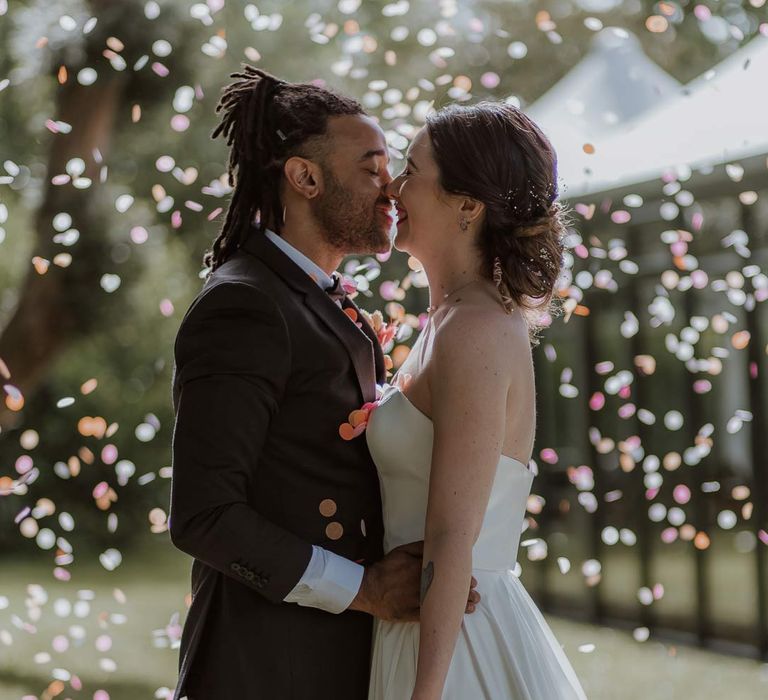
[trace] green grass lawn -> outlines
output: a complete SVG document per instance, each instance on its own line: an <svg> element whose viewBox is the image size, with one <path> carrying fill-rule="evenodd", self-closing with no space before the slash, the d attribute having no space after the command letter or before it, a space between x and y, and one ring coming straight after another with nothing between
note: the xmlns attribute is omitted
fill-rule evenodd
<svg viewBox="0 0 768 700"><path fill-rule="evenodd" d="M712 532L712 544L707 553L706 578L710 597L709 610L710 624L716 628L720 626L738 626L751 631L756 626L758 597L755 552L739 552L735 544L737 532ZM668 617L686 617L693 626L696 615L696 580L695 551L692 544L680 541L667 545L653 540L650 584L662 584L664 595L654 602L652 611L661 626ZM558 537L550 537L548 555L545 561L528 562L523 551L519 556L524 571L523 581L532 593L536 596L542 567L547 569L551 597L587 601L587 591L580 564L591 556L588 552L578 549L579 541L572 537L558 545ZM636 615L641 611L637 593L641 583L639 556L636 548L616 545L604 548L600 561L602 566L600 587L602 600L606 606L631 611ZM565 576L561 573L556 562L558 556L568 556L572 566Z"/></svg>
<svg viewBox="0 0 768 700"><path fill-rule="evenodd" d="M80 676L89 691L80 695L91 699L95 688L109 689L111 700L153 698L156 689L174 685L178 651L156 646L155 630L163 630L176 611L184 619L190 559L159 539L140 551L126 554L124 563L111 573L97 563L72 566L72 581L62 583L53 578L51 567L22 563L9 566L7 561L1 565L0 595L9 599L9 606L0 612L0 634L4 629L12 635L13 643L9 646L0 643L0 699L22 697L16 690L4 689L2 678L13 679L13 683L33 695L41 693L51 678L51 669L60 668ZM33 621L34 631L19 629L13 622L14 615L26 621L30 619L25 605L29 583L40 584L45 590L48 597L39 620ZM69 635L72 625L83 626L85 637L77 646L70 638L70 648L63 652L53 651L52 640L58 635ZM78 618L75 604L84 597L82 590L94 592L88 613ZM72 609L67 617L59 617L55 612L55 600L68 600ZM103 653L95 647L96 639L107 634L112 638L112 647ZM100 659L114 660L117 669L111 671L100 668ZM46 651L53 658L42 663L36 663L35 654ZM75 692L73 699L81 697Z"/></svg>
<svg viewBox="0 0 768 700"><path fill-rule="evenodd" d="M25 696L40 697L57 673L68 672L81 678L84 688L78 693L65 683L66 690L58 697L76 700L92 700L95 689L106 688L112 700L149 700L164 696L157 690L174 686L177 650L156 646L156 630L163 630L176 611L183 621L190 560L159 539L139 552L126 553L124 563L112 573L88 563L72 567L73 579L67 583L54 580L50 567L31 563L0 563L0 599L7 598L7 606L0 610L0 699L19 700ZM752 661L654 641L636 642L629 633L552 618L550 623L571 660L591 700L688 700L756 700L768 697L768 665ZM48 597L37 620L35 610L26 608L30 583L42 586ZM91 595L81 591L93 591L88 611L73 608L65 618L55 614L56 607L66 607L61 598L73 605ZM57 635L70 636L70 648L57 653L51 644ZM112 648L99 652L94 643L102 635L111 636ZM82 639L77 645L72 642L72 626L81 626ZM99 664L104 659L113 660L116 669L107 671Z"/></svg>

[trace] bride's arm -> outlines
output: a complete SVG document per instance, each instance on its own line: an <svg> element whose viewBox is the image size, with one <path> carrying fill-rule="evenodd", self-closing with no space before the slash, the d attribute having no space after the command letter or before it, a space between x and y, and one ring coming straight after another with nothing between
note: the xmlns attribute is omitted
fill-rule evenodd
<svg viewBox="0 0 768 700"><path fill-rule="evenodd" d="M429 372L434 431L434 440L423 559L421 623L417 678L412 700L439 700L462 622L472 567L472 548L479 534L504 440L507 391L514 374L512 357L526 357L529 352L526 340L507 323L500 323L497 313L456 314L442 325L436 337Z"/></svg>

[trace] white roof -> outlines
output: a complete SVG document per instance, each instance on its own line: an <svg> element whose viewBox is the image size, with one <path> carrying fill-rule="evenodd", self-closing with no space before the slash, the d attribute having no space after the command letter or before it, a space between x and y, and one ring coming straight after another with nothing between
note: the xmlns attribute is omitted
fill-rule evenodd
<svg viewBox="0 0 768 700"><path fill-rule="evenodd" d="M560 192L566 199L657 179L671 171L684 176L692 170L705 170L720 164L768 153L768 38L759 36L706 73L677 91L676 95L652 110L591 141L595 149L594 154L567 152L559 163Z"/></svg>
<svg viewBox="0 0 768 700"><path fill-rule="evenodd" d="M609 27L602 30L595 36L589 53L556 84L525 111L542 129L554 146L560 163L568 172L578 168L584 155L583 144L594 143L672 96L681 87L680 83L658 66L643 52L640 42L633 34L622 28Z"/></svg>

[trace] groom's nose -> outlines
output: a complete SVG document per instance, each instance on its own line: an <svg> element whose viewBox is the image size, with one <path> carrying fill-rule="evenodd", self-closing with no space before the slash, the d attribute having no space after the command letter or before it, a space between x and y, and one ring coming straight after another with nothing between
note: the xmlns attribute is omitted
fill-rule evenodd
<svg viewBox="0 0 768 700"><path fill-rule="evenodd" d="M385 194L393 180L388 167L385 167L383 172L381 176L382 190Z"/></svg>
<svg viewBox="0 0 768 700"><path fill-rule="evenodd" d="M384 192L386 196L390 199L399 199L400 181L400 175L394 179L390 177L389 181L384 188Z"/></svg>

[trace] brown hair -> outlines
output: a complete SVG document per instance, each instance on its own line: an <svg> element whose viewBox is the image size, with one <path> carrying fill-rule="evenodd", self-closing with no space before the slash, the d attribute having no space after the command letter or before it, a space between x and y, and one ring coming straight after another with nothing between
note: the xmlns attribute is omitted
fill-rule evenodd
<svg viewBox="0 0 768 700"><path fill-rule="evenodd" d="M485 204L485 215L478 241L483 261L483 274L494 281L499 289L505 309L509 312L517 305L528 323L531 343L537 346L540 327L536 320L542 312L557 313L555 286L563 265L564 239L567 229L564 207L556 199L558 195L556 154L548 139L530 118L509 103L482 102L471 106L451 105L427 116L427 128L440 174L440 185L447 192L469 196Z"/></svg>
<svg viewBox="0 0 768 700"><path fill-rule="evenodd" d="M229 74L238 79L225 88L215 111L224 113L220 123L211 135L212 139L223 134L230 149L228 168L228 182L234 189L223 226L210 251L205 254L204 263L212 272L238 249L248 235L254 215L259 213L259 227L262 232L270 225L279 235L282 222L282 204L280 190L285 162L293 156L322 158L323 144L317 140L326 134L328 117L364 114L363 108L357 101L310 83L289 83L247 64L243 64L244 72Z"/></svg>

